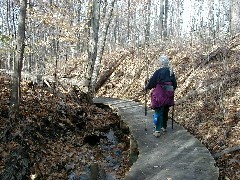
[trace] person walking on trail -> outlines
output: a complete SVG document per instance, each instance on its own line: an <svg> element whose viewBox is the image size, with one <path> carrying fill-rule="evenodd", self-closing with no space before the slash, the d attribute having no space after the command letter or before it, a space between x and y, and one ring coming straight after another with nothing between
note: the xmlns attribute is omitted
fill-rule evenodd
<svg viewBox="0 0 240 180"><path fill-rule="evenodd" d="M168 116L169 111L169 107L174 105L174 92L177 87L177 84L175 75L173 71L170 67L169 57L162 55L160 57L160 68L154 72L152 76L145 87L145 91L147 92L149 90L153 89L151 93L151 107L155 112L154 117L156 120L154 122L156 126L155 132L153 134L155 137L159 137L161 135L161 131L166 132Z"/></svg>

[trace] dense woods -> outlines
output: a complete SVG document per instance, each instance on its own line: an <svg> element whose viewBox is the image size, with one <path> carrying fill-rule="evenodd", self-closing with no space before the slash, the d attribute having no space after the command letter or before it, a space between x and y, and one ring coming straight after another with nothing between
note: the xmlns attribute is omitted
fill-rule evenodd
<svg viewBox="0 0 240 180"><path fill-rule="evenodd" d="M165 54L171 57L173 68L176 74L179 87L176 92L176 121L197 137L211 152L220 170L220 179L240 179L240 108L240 78L239 57L240 33L239 24L240 3L236 0L138 0L67 0L0 0L0 7L0 104L1 144L0 177L5 180L15 176L23 178L36 177L42 179L52 179L69 178L73 165L73 157L78 151L85 158L79 166L78 172L85 172L87 164L91 170L92 162L106 158L108 151L99 152L97 148L87 152L92 146L87 143L89 138L95 139L100 136L105 136L106 130L115 127L119 141L115 148L122 153L122 159L116 155L121 166L117 166L118 172L114 177L123 178L131 163L127 162L129 145L121 142L127 142L128 132L122 133L127 130L120 126L115 114L108 109L103 110L92 103L92 99L97 96L105 96L144 102L143 88L146 78L159 67L158 59L161 54ZM114 172L115 165L111 167L101 162L96 169L105 169L105 175ZM100 145L103 149L107 147L109 142L105 141ZM60 144L65 148L58 147L56 140ZM39 156L45 157L40 161ZM34 140L40 143L34 144ZM17 164L11 164L15 160Z"/></svg>

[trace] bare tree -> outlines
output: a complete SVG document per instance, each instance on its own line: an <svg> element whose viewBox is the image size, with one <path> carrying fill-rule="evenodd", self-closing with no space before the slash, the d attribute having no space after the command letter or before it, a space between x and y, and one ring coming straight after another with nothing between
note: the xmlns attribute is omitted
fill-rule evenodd
<svg viewBox="0 0 240 180"><path fill-rule="evenodd" d="M169 6L169 2L168 1L170 0L165 0L164 9L164 26L163 31L164 29L163 33L164 39L166 39L168 35L168 11L169 7L167 6Z"/></svg>
<svg viewBox="0 0 240 180"><path fill-rule="evenodd" d="M91 0L89 3L89 12L88 34L88 60L86 68L86 73L84 78L85 80L85 86L87 89L87 93L91 96L93 95L92 88L92 76L96 59L97 55L98 34L99 30L99 21L100 13L99 4L97 1L93 0Z"/></svg>
<svg viewBox="0 0 240 180"><path fill-rule="evenodd" d="M163 0L160 0L160 8L159 23L159 31L161 39L164 37L162 36L163 34L163 27L164 13L164 9Z"/></svg>
<svg viewBox="0 0 240 180"><path fill-rule="evenodd" d="M240 17L239 19L240 7L240 2L237 0L230 0L230 18L229 22L230 26L229 30L231 35L233 36L238 33L240 32L239 23Z"/></svg>
<svg viewBox="0 0 240 180"><path fill-rule="evenodd" d="M131 10L130 8L131 6L131 1L129 0L127 0L127 8L128 12L127 25L127 38L129 41L130 37L130 20L131 16L130 18L131 11L130 13Z"/></svg>
<svg viewBox="0 0 240 180"><path fill-rule="evenodd" d="M26 14L27 4L27 0L20 0L20 13L18 25L17 42L17 50L16 57L14 63L14 69L12 91L11 104L11 110L10 119L13 120L17 118L19 113L20 95L20 89L21 73L23 58L24 53L24 49L25 43L24 45L25 37L25 24Z"/></svg>
<svg viewBox="0 0 240 180"><path fill-rule="evenodd" d="M98 46L98 50L95 64L92 79L92 86L94 92L95 83L96 84L100 69L101 62L104 51L106 40L107 35L110 23L112 18L112 14L115 2L116 2L116 0L112 0L110 4L110 6L107 13L106 14L102 30L102 32L99 42Z"/></svg>
<svg viewBox="0 0 240 180"><path fill-rule="evenodd" d="M147 15L146 17L146 21L144 22L146 22L145 27L145 43L148 44L149 44L150 34L150 22L151 8L151 0L148 0L146 4L145 5L145 11Z"/></svg>

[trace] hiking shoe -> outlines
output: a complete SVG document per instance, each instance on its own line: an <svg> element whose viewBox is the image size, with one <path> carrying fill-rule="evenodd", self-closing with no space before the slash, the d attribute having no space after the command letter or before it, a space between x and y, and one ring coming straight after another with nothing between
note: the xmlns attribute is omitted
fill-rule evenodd
<svg viewBox="0 0 240 180"><path fill-rule="evenodd" d="M162 132L167 132L166 128L161 128Z"/></svg>
<svg viewBox="0 0 240 180"><path fill-rule="evenodd" d="M156 137L160 137L161 133L160 135L160 131L156 131L152 134Z"/></svg>

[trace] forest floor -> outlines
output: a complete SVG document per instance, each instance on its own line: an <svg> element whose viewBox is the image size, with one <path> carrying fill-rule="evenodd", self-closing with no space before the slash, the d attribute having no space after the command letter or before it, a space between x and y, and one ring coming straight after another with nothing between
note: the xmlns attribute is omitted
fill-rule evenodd
<svg viewBox="0 0 240 180"><path fill-rule="evenodd" d="M20 118L18 122L9 122L10 84L9 78L5 76L0 76L0 130L1 134L0 153L0 179L7 180L17 177L17 179L45 179L89 179L98 174L103 179L106 177L114 179L122 179L130 166L129 157L129 131L125 127L125 130L120 128L120 120L118 116L112 112L110 108L103 107L98 107L91 102L87 95L75 89L70 94L55 93L51 92L47 87L41 87L35 86L31 83L24 82L22 85L22 99L20 109Z"/></svg>
<svg viewBox="0 0 240 180"><path fill-rule="evenodd" d="M77 177L87 178L92 175L90 171L98 171L102 176L115 177L122 179L130 167L129 158L129 133L119 127L120 118L109 109L98 107L91 102L87 95L75 89L66 94L58 92L54 93L46 87L40 88L30 83L22 83L22 100L20 110L20 121L9 124L10 82L8 77L1 76L0 81L0 127L1 137L0 152L1 156L0 163L0 169L1 179L9 179L13 170L17 176L36 176L40 179L63 179ZM169 46L165 52L162 47L149 49L145 52L136 51L105 54L103 61L103 68L100 74L103 86L99 90L97 96L102 96L144 102L143 88L146 77L159 67L158 59L160 52L172 56L172 63L177 76L178 86L176 93L175 120L203 143L209 150L215 159L220 171L219 180L240 180L240 85L239 50L230 46L214 49L206 56L199 46L191 52L185 49L176 49L177 45L171 49ZM74 75L81 70L77 68L73 73Z"/></svg>

